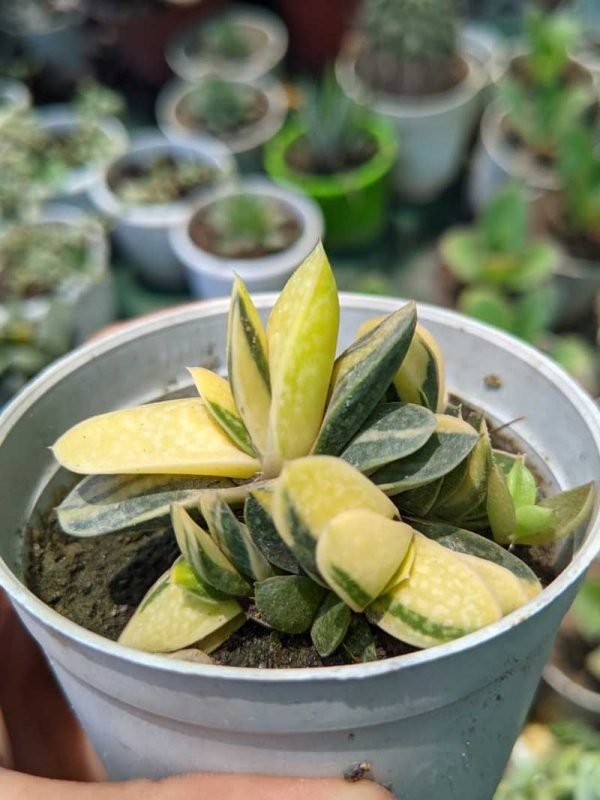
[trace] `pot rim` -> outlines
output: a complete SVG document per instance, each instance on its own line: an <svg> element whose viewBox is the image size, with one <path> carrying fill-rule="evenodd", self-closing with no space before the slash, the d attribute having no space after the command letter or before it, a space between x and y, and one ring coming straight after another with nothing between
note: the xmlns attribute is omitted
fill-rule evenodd
<svg viewBox="0 0 600 800"><path fill-rule="evenodd" d="M563 572L538 595L524 606L483 629L442 645L389 659L364 664L283 670L192 664L134 650L93 633L62 616L38 599L0 559L0 583L27 613L56 634L66 636L89 650L95 651L127 664L162 672L241 682L290 684L307 681L341 681L366 679L391 673L403 668L414 668L470 650L506 632L549 606L570 586L580 578L596 555L600 546L600 503L596 501L585 539ZM23 417L48 388L60 382L65 372L72 373L81 365L139 337L157 332L169 325L177 325L217 314L226 315L229 303L227 297L161 311L133 322L107 336L84 345L58 361L30 383L0 414L0 446L17 420ZM425 320L436 321L505 348L532 365L559 389L587 422L590 436L600 450L600 409L578 384L553 362L534 348L503 332L448 310L425 304L419 304ZM405 301L399 298L386 298L357 294L340 293L342 307L372 310L374 314L394 311ZM254 299L258 309L270 309L278 294L258 294Z"/></svg>
<svg viewBox="0 0 600 800"><path fill-rule="evenodd" d="M596 692L583 686L573 679L562 669L550 661L544 668L543 679L554 692L574 705L586 711L600 716L600 692Z"/></svg>
<svg viewBox="0 0 600 800"><path fill-rule="evenodd" d="M190 271L206 275L230 282L236 272L247 281L265 280L289 273L290 269L302 261L322 236L324 228L323 216L316 203L296 190L285 188L260 176L251 176L210 190L197 202L183 221L169 231L170 243L178 259L182 261ZM196 213L222 198L236 195L242 192L274 198L291 207L302 225L302 231L298 239L283 251L255 259L231 258L219 256L202 249L192 240L189 230Z"/></svg>
<svg viewBox="0 0 600 800"><path fill-rule="evenodd" d="M152 130L136 134L125 151L111 159L103 168L101 176L87 191L92 203L100 213L108 217L115 223L134 227L164 229L187 218L191 207L195 201L209 190L209 187L199 189L185 199L163 204L132 204L120 200L109 184L109 174L114 167L131 162L144 163L155 155L186 153L200 161L208 164L219 171L218 181L232 178L236 172L235 162L230 152L220 141L205 135L197 135L183 138L175 137L168 138L159 132Z"/></svg>
<svg viewBox="0 0 600 800"><path fill-rule="evenodd" d="M289 40L288 32L283 22L279 17L268 10L245 5L235 5L223 11L215 13L182 31L177 32L168 44L165 53L166 61L174 73L184 80L194 82L212 73L218 74L225 78L231 77L244 81L258 80L276 68L286 54ZM216 69L209 61L187 55L186 46L192 37L198 34L205 25L222 18L230 19L238 23L261 30L267 40L263 48L242 65L226 61Z"/></svg>

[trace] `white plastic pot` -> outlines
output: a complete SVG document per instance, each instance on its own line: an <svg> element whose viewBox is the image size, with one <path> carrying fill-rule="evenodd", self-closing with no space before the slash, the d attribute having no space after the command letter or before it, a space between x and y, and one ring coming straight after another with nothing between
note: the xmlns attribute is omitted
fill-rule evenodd
<svg viewBox="0 0 600 800"><path fill-rule="evenodd" d="M85 346L42 374L0 416L0 504L3 510L0 532L0 580L26 625L42 646L65 692L113 778L152 777L198 770L314 776L340 775L357 761L370 760L376 779L389 785L399 800L490 800L529 708L559 624L600 544L600 511L596 507L586 531L575 538L573 559L554 582L525 606L484 629L439 647L374 663L317 669L251 669L187 663L131 650L81 628L38 600L22 583L21 532L31 516L50 508L68 477L57 466L48 447L69 427L90 415L162 397L165 386L188 387L187 365L224 363L228 299L161 312ZM485 410L496 425L520 418L511 428L553 484L566 488L600 476L600 411L572 379L539 352L505 334L446 310L422 306L419 317L440 343L447 362L449 383L472 405ZM396 310L402 300L342 294L340 348L349 345L364 320ZM274 295L255 298L263 320L275 301ZM501 387L489 390L484 379L492 370L501 380Z"/></svg>
<svg viewBox="0 0 600 800"><path fill-rule="evenodd" d="M481 63L482 49L473 46L464 38L462 52L467 68L466 76L457 86L446 92L420 98L403 98L388 94L374 92L359 77L356 70L357 57L360 44L359 40L349 40L336 63L336 76L343 90L352 100L391 120L397 128L400 141L398 165L395 174L395 186L400 193L411 200L425 201L434 197L447 187L459 173L472 132L481 110L482 93L489 81L489 75Z"/></svg>
<svg viewBox="0 0 600 800"><path fill-rule="evenodd" d="M131 164L143 166L159 155L171 155L175 158L190 158L209 164L216 172L216 179L218 183L231 178L235 172L235 162L231 155L221 143L209 137L197 136L179 140L175 138L169 140L156 133L147 133L135 137L127 151L107 165L98 181L94 182L89 189L89 197L95 209L111 221L115 243L126 259L132 263L143 278L160 289L177 290L185 286L185 274L182 264L174 253L169 240L169 229L182 223L188 219L191 207L208 189L202 188L187 198L170 204L152 205L129 205L119 199L110 186L110 175L121 167Z"/></svg>
<svg viewBox="0 0 600 800"><path fill-rule="evenodd" d="M246 28L257 33L264 41L260 49L253 53L249 59L242 62L224 62L217 65L192 50L193 44L199 34L201 27L210 23L214 18L202 21L199 25L187 26L185 30L177 34L168 45L166 52L167 62L175 74L183 80L194 82L211 74L217 74L224 78L248 82L259 80L277 71L286 53L288 45L288 34L284 24L277 16L264 9L246 5L236 5L228 9L226 13L218 16L219 20L228 21Z"/></svg>
<svg viewBox="0 0 600 800"><path fill-rule="evenodd" d="M179 260L184 264L190 289L194 296L202 298L222 297L229 294L236 273L243 279L251 292L270 291L280 291L296 268L314 247L323 234L324 226L322 214L318 205L308 197L292 190L283 188L267 179L256 177L250 177L226 186L216 188L206 194L200 202L195 205L193 215L171 230L170 237L173 250ZM220 257L200 248L191 238L190 229L194 216L217 200L242 193L247 193L276 199L288 206L296 216L301 227L299 239L282 252L262 257L249 259Z"/></svg>
<svg viewBox="0 0 600 800"><path fill-rule="evenodd" d="M100 178L106 164L101 162L68 171L63 177L58 187L54 188L46 198L49 203L65 203L78 206L85 211L92 210L88 194L89 190ZM75 110L67 105L56 104L41 107L36 109L36 120L41 129L51 133L57 133L66 132L77 128L80 124L80 120ZM112 152L107 156L107 160L111 159L125 151L129 140L128 134L120 121L113 117L105 117L97 123L99 127L110 139L112 143Z"/></svg>
<svg viewBox="0 0 600 800"><path fill-rule="evenodd" d="M281 129L287 114L287 98L283 85L273 80L266 80L252 85L262 91L267 103L267 108L263 117L252 125L246 127L236 135L228 137L222 141L236 158L240 170L247 173L256 172L262 168L262 147ZM160 129L169 138L173 137L196 136L198 132L184 125L178 117L177 109L184 98L202 84L201 80L194 85L176 81L166 85L157 98L156 115ZM239 83L247 84L240 79Z"/></svg>

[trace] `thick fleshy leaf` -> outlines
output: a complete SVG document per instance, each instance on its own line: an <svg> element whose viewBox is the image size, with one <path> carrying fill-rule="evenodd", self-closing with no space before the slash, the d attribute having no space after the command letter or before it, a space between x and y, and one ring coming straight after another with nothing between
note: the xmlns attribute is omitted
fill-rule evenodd
<svg viewBox="0 0 600 800"><path fill-rule="evenodd" d="M489 473L486 511L494 539L500 545L507 545L511 543L512 537L516 529L516 511L512 497L508 488L507 479L503 471L494 461Z"/></svg>
<svg viewBox="0 0 600 800"><path fill-rule="evenodd" d="M345 638L351 621L351 612L347 605L333 593L328 593L318 610L317 615L311 627L311 638L318 653L323 657L327 657L337 650Z"/></svg>
<svg viewBox="0 0 600 800"><path fill-rule="evenodd" d="M57 509L58 518L64 533L79 537L96 536L120 531L154 526L169 517L171 505L175 503L191 508L197 506L204 490L235 488L233 482L227 479L186 476L138 475L134 476L94 475L84 479L74 487Z"/></svg>
<svg viewBox="0 0 600 800"><path fill-rule="evenodd" d="M423 447L433 433L436 426L436 416L426 408L411 404L384 404L378 408L372 418L368 420L364 429L352 441L340 456L364 474L369 474L391 462L408 456Z"/></svg>
<svg viewBox="0 0 600 800"><path fill-rule="evenodd" d="M415 536L416 557L410 578L394 587L391 592L378 599L367 611L368 617L390 635L416 647L428 647L449 641L481 628L501 618L501 609L496 599L477 573L456 554L417 532Z"/></svg>
<svg viewBox="0 0 600 800"><path fill-rule="evenodd" d="M87 474L133 474L206 475L236 478L250 478L260 470L259 462L238 449L215 422L200 399L177 399L125 409L90 418L72 428L59 439L52 450L61 465L73 472Z"/></svg>
<svg viewBox="0 0 600 800"><path fill-rule="evenodd" d="M355 616L352 620L347 634L343 643L343 647L355 663L365 663L377 660L377 652L375 640L371 628L363 616Z"/></svg>
<svg viewBox="0 0 600 800"><path fill-rule="evenodd" d="M391 520L371 511L357 509L341 513L329 521L319 537L316 554L319 573L334 592L354 611L360 613L384 591L400 568L409 549L414 533L411 527L401 522Z"/></svg>
<svg viewBox="0 0 600 800"><path fill-rule="evenodd" d="M193 594L200 599L209 604L217 604L225 600L230 599L230 596L218 591L209 585L203 582L188 562L181 555L172 566L169 574L170 582L177 585Z"/></svg>
<svg viewBox="0 0 600 800"><path fill-rule="evenodd" d="M573 533L586 522L591 514L597 494L595 483L591 482L570 490L564 491L539 503L538 507L553 511L553 516L548 526L541 530L528 534L524 532L514 536L513 540L515 544L536 546L556 541L565 538Z"/></svg>
<svg viewBox="0 0 600 800"><path fill-rule="evenodd" d="M239 573L218 547L207 532L198 526L183 507L174 505L171 514L172 523L178 545L183 556L202 580L214 588L228 595L239 596L252 596L252 587Z"/></svg>
<svg viewBox="0 0 600 800"><path fill-rule="evenodd" d="M237 276L233 284L229 311L227 345L227 359L228 377L236 407L255 448L261 455L266 451L267 442L268 420L271 402L271 388L267 352L267 342L260 317L242 280Z"/></svg>
<svg viewBox="0 0 600 800"><path fill-rule="evenodd" d="M470 555L464 554L459 556L479 575L496 599L501 609L503 615L508 614L524 605L530 598L521 581L510 571L496 563Z"/></svg>
<svg viewBox="0 0 600 800"><path fill-rule="evenodd" d="M267 471L272 461L275 470L278 461L297 458L308 454L313 446L323 418L335 356L339 324L339 301L334 276L322 246L320 242L290 279L280 295L269 317L267 332L272 389L273 396L269 424Z"/></svg>
<svg viewBox="0 0 600 800"><path fill-rule="evenodd" d="M318 539L328 522L342 512L357 509L369 510L391 519L398 514L395 506L372 482L343 460L327 456L312 456L287 463L275 486L273 515L278 532L306 572L318 578L319 574L315 558L315 552Z"/></svg>
<svg viewBox="0 0 600 800"><path fill-rule="evenodd" d="M382 320L379 325L356 341L336 360L331 382L331 393L324 419L314 447L314 453L338 455L361 428L384 396L405 356L412 340L416 324L416 308L414 303L410 303Z"/></svg>
<svg viewBox="0 0 600 800"><path fill-rule="evenodd" d="M524 460L524 456L515 460L507 476L507 485L517 510L523 506L530 506L535 505L537 496L537 488L534 475L525 465Z"/></svg>
<svg viewBox="0 0 600 800"><path fill-rule="evenodd" d="M395 503L403 514L410 514L419 517L425 517L429 515L436 503L443 485L444 478L438 480L420 487L395 496Z"/></svg>
<svg viewBox="0 0 600 800"><path fill-rule="evenodd" d="M210 533L220 549L243 576L252 581L259 581L271 577L274 573L268 562L254 543L245 525L238 520L228 504L220 499L218 494L208 492L202 498L200 508Z"/></svg>
<svg viewBox="0 0 600 800"><path fill-rule="evenodd" d="M522 505L516 509L516 528L512 538L514 542L519 542L523 539L529 539L544 533L552 524L554 517L554 512L549 508L533 505Z"/></svg>
<svg viewBox="0 0 600 800"><path fill-rule="evenodd" d="M382 594L386 594L396 586L404 581L409 579L413 569L416 556L416 549L413 533L413 538L406 554L398 570L393 576L385 590Z"/></svg>
<svg viewBox="0 0 600 800"><path fill-rule="evenodd" d="M207 603L183 588L170 582L167 572L152 587L121 634L118 643L132 648L148 652L171 652L186 648L201 641L211 634L233 622L239 627L245 620L241 607L235 600L229 600L219 603Z"/></svg>
<svg viewBox="0 0 600 800"><path fill-rule="evenodd" d="M266 624L279 631L291 634L302 634L310 629L325 595L326 590L306 576L289 575L272 577L255 585L255 601L257 610Z"/></svg>
<svg viewBox="0 0 600 800"><path fill-rule="evenodd" d="M257 489L247 498L244 509L244 518L250 534L255 544L269 562L283 571L295 574L299 574L301 570L300 566L290 550L281 538L275 525L272 514L273 493L271 489Z"/></svg>
<svg viewBox="0 0 600 800"><path fill-rule="evenodd" d="M507 477L516 460L522 457L521 454L511 453L496 449L493 449L493 455L494 461L506 477Z"/></svg>
<svg viewBox="0 0 600 800"><path fill-rule="evenodd" d="M468 423L447 415L437 415L435 431L423 448L408 457L392 463L375 473L371 478L387 494L392 496L408 490L420 487L433 482L449 473L466 458L478 442L479 435Z"/></svg>
<svg viewBox="0 0 600 800"><path fill-rule="evenodd" d="M256 457L256 452L247 429L237 409L229 383L226 379L205 368L190 368L189 371L196 387L207 409L217 423L225 432L238 448L242 450L252 457Z"/></svg>

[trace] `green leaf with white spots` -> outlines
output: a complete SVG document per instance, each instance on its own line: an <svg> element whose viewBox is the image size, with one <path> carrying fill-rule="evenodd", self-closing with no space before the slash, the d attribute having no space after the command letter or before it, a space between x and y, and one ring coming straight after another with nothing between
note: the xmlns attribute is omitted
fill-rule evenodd
<svg viewBox="0 0 600 800"><path fill-rule="evenodd" d="M203 582L188 562L181 555L172 566L169 575L170 582L177 585L193 594L208 604L217 604L225 600L231 599L228 595L218 591L209 585Z"/></svg>
<svg viewBox="0 0 600 800"><path fill-rule="evenodd" d="M531 533L521 533L515 536L513 541L517 544L536 546L564 539L578 530L588 519L591 514L597 494L595 482L591 482L560 493L541 502L537 507L552 512L552 518L547 526L541 530Z"/></svg>
<svg viewBox="0 0 600 800"><path fill-rule="evenodd" d="M368 420L365 429L359 433L341 455L342 458L363 473L367 475L393 461L409 456L424 446L433 433L436 426L436 417L430 410L411 404L385 404L377 409L374 421Z"/></svg>
<svg viewBox="0 0 600 800"><path fill-rule="evenodd" d="M237 602L231 599L218 603L208 603L176 584L170 582L169 573L165 573L152 587L121 634L119 644L147 652L172 652L192 646L227 625L231 631L231 623L235 622L238 627L245 619L241 608Z"/></svg>
<svg viewBox="0 0 600 800"><path fill-rule="evenodd" d="M404 358L412 340L416 324L416 308L414 303L409 303L383 320L377 327L357 340L336 360L332 376L330 397L325 416L312 452L338 455L361 428L385 394Z"/></svg>
<svg viewBox="0 0 600 800"><path fill-rule="evenodd" d="M507 484L517 511L524 506L535 506L537 495L537 488L535 478L531 471L525 465L523 457L516 459L507 476Z"/></svg>
<svg viewBox="0 0 600 800"><path fill-rule="evenodd" d="M438 415L436 419L436 429L424 447L412 455L392 463L373 474L372 479L385 493L392 496L411 489L418 488L434 481L448 474L466 458L475 446L479 438L478 434L467 422L445 415Z"/></svg>
<svg viewBox="0 0 600 800"><path fill-rule="evenodd" d="M174 505L171 512L171 520L179 548L183 556L202 580L217 590L233 596L251 596L253 592L252 587L239 573L218 547L207 532L194 522L186 510L181 506Z"/></svg>
<svg viewBox="0 0 600 800"><path fill-rule="evenodd" d="M354 611L360 613L383 592L399 569L409 549L414 533L411 527L401 522L388 519L376 513L360 509L356 509L338 514L326 525L319 538L316 555L319 572L331 589Z"/></svg>
<svg viewBox="0 0 600 800"><path fill-rule="evenodd" d="M273 519L272 512L273 492L269 489L260 489L255 491L247 498L244 509L245 522L253 541L266 559L276 567L286 572L297 574L301 572L300 566L290 550L279 535Z"/></svg>
<svg viewBox="0 0 600 800"><path fill-rule="evenodd" d="M289 575L272 577L255 585L255 601L257 610L267 625L281 632L292 634L300 634L308 631L311 627L327 591L306 576Z"/></svg>
<svg viewBox="0 0 600 800"><path fill-rule="evenodd" d="M375 640L371 628L363 616L354 616L350 624L348 632L343 642L343 648L355 663L367 663L377 660L377 652Z"/></svg>
<svg viewBox="0 0 600 800"><path fill-rule="evenodd" d="M487 504L487 515L494 539L498 544L507 545L511 543L516 527L516 511L512 497L508 488L507 479L503 471L494 461L491 468L488 481Z"/></svg>
<svg viewBox="0 0 600 800"><path fill-rule="evenodd" d="M228 479L187 476L145 475L122 476L91 475L78 483L57 508L58 519L64 532L70 535L80 537L97 536L120 531L155 526L169 517L171 505L180 504L190 508L198 505L203 491L209 489L233 487L233 482Z"/></svg>
<svg viewBox="0 0 600 800"><path fill-rule="evenodd" d="M347 633L351 620L351 612L347 605L333 593L329 593L320 606L311 628L311 638L316 649L321 657L327 657L336 651L343 641Z"/></svg>
<svg viewBox="0 0 600 800"><path fill-rule="evenodd" d="M201 503L201 511L211 534L220 549L243 576L252 581L259 581L271 577L274 573L267 560L254 543L245 525L238 520L228 504L221 500L216 493L208 493L203 496Z"/></svg>

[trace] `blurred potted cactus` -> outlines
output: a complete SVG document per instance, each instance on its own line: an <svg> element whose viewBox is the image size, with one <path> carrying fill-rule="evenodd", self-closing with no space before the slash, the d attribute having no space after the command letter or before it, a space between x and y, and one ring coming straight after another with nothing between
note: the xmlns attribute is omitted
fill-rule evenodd
<svg viewBox="0 0 600 800"><path fill-rule="evenodd" d="M286 28L277 16L263 9L250 6L236 5L225 12L202 21L199 25L186 25L185 29L177 34L169 44L166 54L167 60L174 73L184 80L194 82L211 74L243 82L250 82L261 79L277 70L286 54L288 39Z"/></svg>
<svg viewBox="0 0 600 800"><path fill-rule="evenodd" d="M392 125L358 108L341 90L333 74L327 73L320 87L308 86L297 118L268 143L265 152L265 165L267 173L278 182L296 187L319 203L324 215L326 242L329 248L341 250L371 244L385 230L390 192L390 177L396 158L396 136Z"/></svg>
<svg viewBox="0 0 600 800"><path fill-rule="evenodd" d="M235 156L241 169L245 171L257 171L262 163L262 148L281 128L287 112L287 99L282 86L276 82L248 83L211 77L207 77L192 85L180 83L169 84L160 94L157 106L157 117L162 131L168 136L193 136L198 133L210 135L222 141Z"/></svg>
<svg viewBox="0 0 600 800"><path fill-rule="evenodd" d="M359 20L358 32L348 39L337 62L336 72L343 89L353 100L392 120L396 126L401 140L400 158L396 174L396 184L399 191L417 200L426 200L442 191L457 175L480 107L480 95L488 79L478 55L470 54L468 40L460 41L458 34L458 19L453 0L365 0Z"/></svg>
<svg viewBox="0 0 600 800"><path fill-rule="evenodd" d="M318 206L308 198L261 178L250 178L211 190L195 204L193 215L182 221L171 233L171 240L175 254L186 267L188 282L194 294L200 297L225 296L230 290L236 274L241 275L254 290L272 291L281 289L298 264L314 246L323 232L323 222Z"/></svg>
<svg viewBox="0 0 600 800"><path fill-rule="evenodd" d="M524 48L519 48L498 76L499 103L489 107L484 115L478 149L473 162L470 190L471 201L475 208L485 205L501 184L511 179L520 179L533 194L557 188L556 161L560 139L577 118L595 114L594 104L596 99L592 74L572 55L581 39L581 30L575 18L568 13L552 14L531 7L526 16L526 35Z"/></svg>

